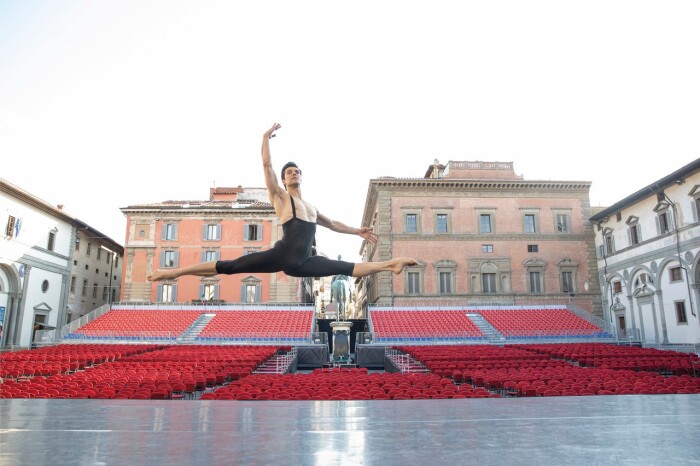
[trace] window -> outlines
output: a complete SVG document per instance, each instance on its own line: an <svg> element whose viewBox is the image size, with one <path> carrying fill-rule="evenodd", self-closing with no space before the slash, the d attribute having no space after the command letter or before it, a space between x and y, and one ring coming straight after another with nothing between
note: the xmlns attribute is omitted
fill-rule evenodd
<svg viewBox="0 0 700 466"><path fill-rule="evenodd" d="M630 226L630 241L631 245L635 245L639 244L640 240L640 235L639 233L640 229L640 225L636 224Z"/></svg>
<svg viewBox="0 0 700 466"><path fill-rule="evenodd" d="M97 274L99 274L99 269L96 269L95 272Z"/></svg>
<svg viewBox="0 0 700 466"><path fill-rule="evenodd" d="M540 272L529 272L529 288L531 293L542 293L541 282L541 276Z"/></svg>
<svg viewBox="0 0 700 466"><path fill-rule="evenodd" d="M566 233L570 232L569 221L569 216L566 214L556 214L556 224L557 232L562 233Z"/></svg>
<svg viewBox="0 0 700 466"><path fill-rule="evenodd" d="M87 295L88 281L89 280L85 279L83 280L82 295L85 296Z"/></svg>
<svg viewBox="0 0 700 466"><path fill-rule="evenodd" d="M621 212L617 212L616 215L616 221L618 221L618 222L622 220L622 214Z"/></svg>
<svg viewBox="0 0 700 466"><path fill-rule="evenodd" d="M492 219L492 215L490 214L480 214L479 218L480 220L480 233L492 233L493 231Z"/></svg>
<svg viewBox="0 0 700 466"><path fill-rule="evenodd" d="M262 241L262 225L258 224L246 224L244 227L244 241Z"/></svg>
<svg viewBox="0 0 700 466"><path fill-rule="evenodd" d="M70 291L71 293L75 293L76 277L77 276L72 276L71 279L70 287Z"/></svg>
<svg viewBox="0 0 700 466"><path fill-rule="evenodd" d="M447 214L437 214L436 217L436 232L439 233L447 233L448 231L448 219Z"/></svg>
<svg viewBox="0 0 700 466"><path fill-rule="evenodd" d="M177 286L172 284L165 284L159 285L158 294L158 301L166 303L172 303L176 302L176 292Z"/></svg>
<svg viewBox="0 0 700 466"><path fill-rule="evenodd" d="M202 239L206 241L219 241L221 238L221 224L203 224L203 234ZM257 229L260 225L248 225L249 228L254 228L255 230L253 234L249 233L249 237L245 239L260 241L263 238L259 238L257 233Z"/></svg>
<svg viewBox="0 0 700 466"><path fill-rule="evenodd" d="M605 251L607 255L613 254L614 252L614 243L613 236L610 234L605 236Z"/></svg>
<svg viewBox="0 0 700 466"><path fill-rule="evenodd" d="M687 318L685 306L685 302L683 301L677 301L676 303L675 301L675 306L677 321L678 324L687 324Z"/></svg>
<svg viewBox="0 0 700 466"><path fill-rule="evenodd" d="M110 263L110 259L111 253L107 253L106 256L106 263L108 264Z"/></svg>
<svg viewBox="0 0 700 466"><path fill-rule="evenodd" d="M438 276L439 278L439 294L452 294L452 272L439 272Z"/></svg>
<svg viewBox="0 0 700 466"><path fill-rule="evenodd" d="M92 297L95 298L97 297L98 284L96 282L93 287Z"/></svg>
<svg viewBox="0 0 700 466"><path fill-rule="evenodd" d="M482 273L482 293L496 293L496 273Z"/></svg>
<svg viewBox="0 0 700 466"><path fill-rule="evenodd" d="M89 264L85 264L85 270L89 270Z"/></svg>
<svg viewBox="0 0 700 466"><path fill-rule="evenodd" d="M538 251L538 245L534 244L535 245L527 245L527 252L530 253L537 253Z"/></svg>
<svg viewBox="0 0 700 466"><path fill-rule="evenodd" d="M420 293L420 272L407 272L407 293L412 294L416 294Z"/></svg>
<svg viewBox="0 0 700 466"><path fill-rule="evenodd" d="M162 226L162 232L161 239L166 241L170 241L177 240L177 225L174 223L164 223ZM146 235L144 231L141 235L142 237Z"/></svg>
<svg viewBox="0 0 700 466"><path fill-rule="evenodd" d="M662 234L668 233L670 230L669 212L667 212L669 211L663 212L658 215L658 221L659 233Z"/></svg>
<svg viewBox="0 0 700 466"><path fill-rule="evenodd" d="M203 262L214 262L219 260L219 258L218 251L214 250L205 250L207 251L203 251L202 263Z"/></svg>
<svg viewBox="0 0 700 466"><path fill-rule="evenodd" d="M670 269L670 278L671 282L675 282L683 280L682 279L681 271L681 267L673 267L671 268Z"/></svg>
<svg viewBox="0 0 700 466"><path fill-rule="evenodd" d="M103 287L102 299L103 301L107 300L108 296L108 294L109 288L106 286Z"/></svg>
<svg viewBox="0 0 700 466"><path fill-rule="evenodd" d="M211 301L217 299L217 285L213 284L206 284L202 286L201 300L205 301Z"/></svg>
<svg viewBox="0 0 700 466"><path fill-rule="evenodd" d="M117 256L115 256L114 263L114 267L118 267L119 259L119 257Z"/></svg>
<svg viewBox="0 0 700 466"><path fill-rule="evenodd" d="M250 280L252 281L248 281L241 286L241 302L246 303L257 303L261 302L261 287L258 281L254 281Z"/></svg>
<svg viewBox="0 0 700 466"><path fill-rule="evenodd" d="M163 251L161 257L161 267L177 267L178 260L176 251Z"/></svg>
<svg viewBox="0 0 700 466"><path fill-rule="evenodd" d="M54 250L55 242L55 233L53 232L49 232L47 247L47 248L49 251L53 251Z"/></svg>
<svg viewBox="0 0 700 466"><path fill-rule="evenodd" d="M493 245L491 244L483 244L482 247L482 253L493 253Z"/></svg>
<svg viewBox="0 0 700 466"><path fill-rule="evenodd" d="M91 255L91 244L89 241L87 244L86 255L89 256Z"/></svg>
<svg viewBox="0 0 700 466"><path fill-rule="evenodd" d="M97 255L96 260L101 260L101 251L102 249L98 247L97 250Z"/></svg>
<svg viewBox="0 0 700 466"><path fill-rule="evenodd" d="M562 292L567 293L574 293L572 272L564 271L566 272L562 272L561 276L562 280Z"/></svg>
<svg viewBox="0 0 700 466"><path fill-rule="evenodd" d="M634 284L635 289L641 288L643 286L649 283L654 283L651 279L648 274L644 273L641 274L636 277Z"/></svg>
<svg viewBox="0 0 700 466"><path fill-rule="evenodd" d="M49 288L49 284L48 280L43 280L41 288L43 290L41 291L45 293L47 292Z"/></svg>
<svg viewBox="0 0 700 466"><path fill-rule="evenodd" d="M535 233L536 231L536 218L534 214L525 214L524 219L524 232L527 233Z"/></svg>
<svg viewBox="0 0 700 466"><path fill-rule="evenodd" d="M614 281L613 284L613 292L616 294L618 294L622 292L622 290L621 281Z"/></svg>
<svg viewBox="0 0 700 466"><path fill-rule="evenodd" d="M417 214L406 214L405 217L405 232L408 233L417 233Z"/></svg>
<svg viewBox="0 0 700 466"><path fill-rule="evenodd" d="M80 247L80 236L76 234L75 245L74 244L75 251L79 251Z"/></svg>

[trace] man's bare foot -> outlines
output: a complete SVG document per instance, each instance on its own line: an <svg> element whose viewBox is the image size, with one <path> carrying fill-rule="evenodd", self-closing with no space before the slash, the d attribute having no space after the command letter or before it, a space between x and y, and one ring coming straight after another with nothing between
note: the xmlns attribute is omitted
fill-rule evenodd
<svg viewBox="0 0 700 466"><path fill-rule="evenodd" d="M389 268L393 273L397 274L401 273L404 267L409 266L417 265L419 263L415 259L403 257L404 258L400 258L389 260Z"/></svg>
<svg viewBox="0 0 700 466"><path fill-rule="evenodd" d="M146 280L149 281L154 282L163 280L169 278L167 272L168 271L157 270L152 274L146 277Z"/></svg>

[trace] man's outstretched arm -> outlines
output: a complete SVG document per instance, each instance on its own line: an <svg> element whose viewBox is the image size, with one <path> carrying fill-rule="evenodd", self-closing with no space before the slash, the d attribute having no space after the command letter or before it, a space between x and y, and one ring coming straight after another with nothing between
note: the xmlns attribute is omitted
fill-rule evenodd
<svg viewBox="0 0 700 466"><path fill-rule="evenodd" d="M333 220L318 212L317 221L318 224L338 233L351 234L356 234L371 243L376 243L378 239L378 235L372 231L372 229L367 227L359 228L350 227L338 221Z"/></svg>

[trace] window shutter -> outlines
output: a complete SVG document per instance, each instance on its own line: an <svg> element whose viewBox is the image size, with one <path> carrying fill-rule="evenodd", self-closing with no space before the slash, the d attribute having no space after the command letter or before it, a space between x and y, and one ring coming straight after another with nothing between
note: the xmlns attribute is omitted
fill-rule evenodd
<svg viewBox="0 0 700 466"><path fill-rule="evenodd" d="M215 251L215 260L218 261L220 260L220 251Z"/></svg>
<svg viewBox="0 0 700 466"><path fill-rule="evenodd" d="M167 224L165 223L164 222L161 226L161 240L166 240L167 238Z"/></svg>
<svg viewBox="0 0 700 466"><path fill-rule="evenodd" d="M178 230L178 225L177 223L173 223L173 240L177 240L178 238L179 228Z"/></svg>
<svg viewBox="0 0 700 466"><path fill-rule="evenodd" d="M261 285L256 285L255 290L255 301L256 303L260 303L261 301Z"/></svg>
<svg viewBox="0 0 700 466"><path fill-rule="evenodd" d="M203 240L207 240L207 232L208 226L207 224L203 224L202 227L202 238Z"/></svg>
<svg viewBox="0 0 700 466"><path fill-rule="evenodd" d="M206 251L202 251L200 255L200 262L206 262Z"/></svg>
<svg viewBox="0 0 700 466"><path fill-rule="evenodd" d="M245 295L246 289L245 285L241 285L240 302L242 303L246 302L246 297Z"/></svg>
<svg viewBox="0 0 700 466"><path fill-rule="evenodd" d="M162 302L163 300L162 296L163 292L163 285L159 284L158 286L157 284L157 296L156 301L158 302Z"/></svg>
<svg viewBox="0 0 700 466"><path fill-rule="evenodd" d="M205 289L204 285L200 285L199 288L199 299L202 300L204 299L205 293Z"/></svg>
<svg viewBox="0 0 700 466"><path fill-rule="evenodd" d="M612 244L612 252L615 253L616 251L615 241L615 237L613 236L611 236Z"/></svg>
<svg viewBox="0 0 700 466"><path fill-rule="evenodd" d="M179 262L179 253L177 250L174 254L174 267L176 267L177 269Z"/></svg>
<svg viewBox="0 0 700 466"><path fill-rule="evenodd" d="M217 224L216 231L216 240L221 240L221 224Z"/></svg>
<svg viewBox="0 0 700 466"><path fill-rule="evenodd" d="M633 245L632 240L631 228L635 228L635 226L632 226L627 232L627 237L628 243L631 247Z"/></svg>
<svg viewBox="0 0 700 466"><path fill-rule="evenodd" d="M698 222L698 221L700 217L700 212L698 212L699 207L698 205L698 201L694 198L692 203L693 207L692 209L693 217L693 222Z"/></svg>
<svg viewBox="0 0 700 466"><path fill-rule="evenodd" d="M161 251L160 254L160 266L161 268L165 266L165 251Z"/></svg>
<svg viewBox="0 0 700 466"><path fill-rule="evenodd" d="M261 241L262 239L262 229L263 225L261 224L259 224L257 230L257 241Z"/></svg>
<svg viewBox="0 0 700 466"><path fill-rule="evenodd" d="M214 288L214 295L213 299L216 300L220 299L219 298L219 285L215 285Z"/></svg>
<svg viewBox="0 0 700 466"><path fill-rule="evenodd" d="M642 238L641 234L642 232L641 225L636 225L635 227L637 231L637 239L640 244L642 242Z"/></svg>
<svg viewBox="0 0 700 466"><path fill-rule="evenodd" d="M244 227L243 237L244 235L244 241L248 241L249 239L249 231L248 224L244 224L243 229Z"/></svg>

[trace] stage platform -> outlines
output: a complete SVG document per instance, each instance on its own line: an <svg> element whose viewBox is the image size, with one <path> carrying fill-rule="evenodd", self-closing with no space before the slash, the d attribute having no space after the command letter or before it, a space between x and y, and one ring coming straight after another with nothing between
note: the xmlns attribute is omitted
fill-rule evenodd
<svg viewBox="0 0 700 466"><path fill-rule="evenodd" d="M283 464L292 465L398 465L431 464L540 465L544 464L591 465L700 465L700 395L624 395L606 396L541 398L367 401L220 401L0 399L0 465L228 465L232 464L253 465Z"/></svg>

